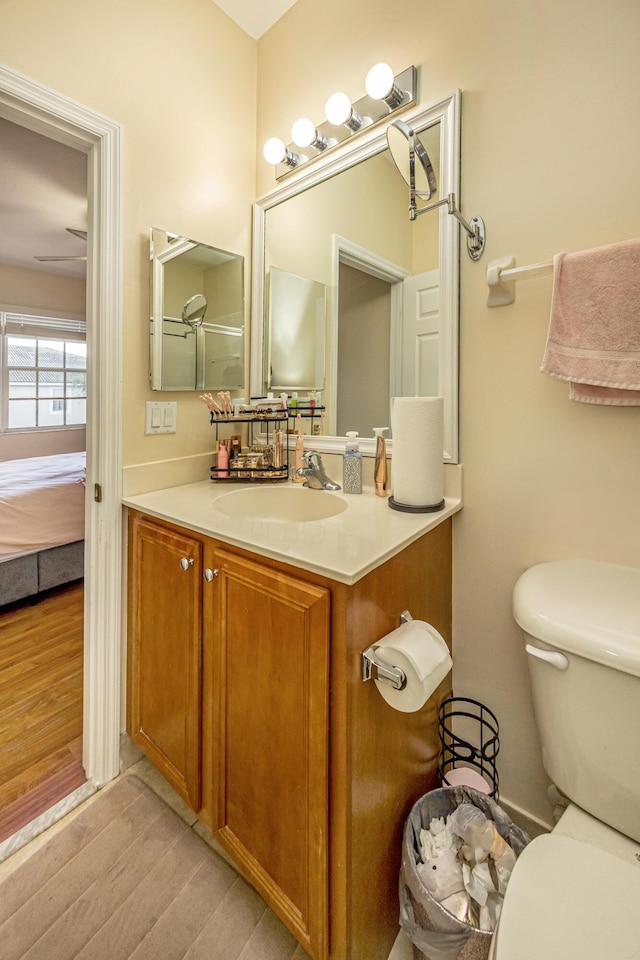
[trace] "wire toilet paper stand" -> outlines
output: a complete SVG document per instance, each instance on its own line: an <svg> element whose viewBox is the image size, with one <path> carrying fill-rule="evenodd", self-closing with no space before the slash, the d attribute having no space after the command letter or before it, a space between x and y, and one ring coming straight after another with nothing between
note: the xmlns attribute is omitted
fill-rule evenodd
<svg viewBox="0 0 640 960"><path fill-rule="evenodd" d="M499 779L496 761L500 745L498 720L490 709L476 700L460 697L450 697L440 704L438 730L441 746L438 769L443 785L453 785L454 778L450 776L454 769L464 776L464 769L476 771L486 783L488 795L499 801ZM461 783L461 779L456 779L455 784Z"/></svg>

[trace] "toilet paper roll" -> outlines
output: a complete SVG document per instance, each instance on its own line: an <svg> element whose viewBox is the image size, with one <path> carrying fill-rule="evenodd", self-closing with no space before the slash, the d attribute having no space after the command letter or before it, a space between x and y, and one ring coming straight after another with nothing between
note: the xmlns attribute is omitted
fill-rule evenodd
<svg viewBox="0 0 640 960"><path fill-rule="evenodd" d="M452 661L445 641L436 629L429 623L419 620L411 620L384 637L376 645L376 657L390 666L400 667L404 671L406 678L406 686L401 690L395 689L389 684L377 679L375 681L378 690L389 705L400 712L415 712L423 706L451 669Z"/></svg>
<svg viewBox="0 0 640 960"><path fill-rule="evenodd" d="M438 505L443 500L443 420L444 402L442 397L395 397L391 399L392 451L392 470L391 475L394 501L398 504L416 508Z"/></svg>

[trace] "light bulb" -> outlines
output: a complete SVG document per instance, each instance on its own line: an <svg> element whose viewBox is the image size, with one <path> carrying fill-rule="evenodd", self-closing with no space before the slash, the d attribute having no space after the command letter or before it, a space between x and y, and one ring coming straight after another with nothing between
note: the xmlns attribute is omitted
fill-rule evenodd
<svg viewBox="0 0 640 960"><path fill-rule="evenodd" d="M309 118L300 118L294 124L292 128L292 140L297 146L306 147L313 144L317 135L317 131L314 123Z"/></svg>
<svg viewBox="0 0 640 960"><path fill-rule="evenodd" d="M396 84L392 68L387 63L378 63L369 70L365 82L366 94L373 99L382 100L388 105L390 109L394 109L401 105L405 95Z"/></svg>
<svg viewBox="0 0 640 960"><path fill-rule="evenodd" d="M306 161L307 157L303 155L299 155L289 150L281 139L273 137L266 141L263 148L263 154L268 163L275 165L282 163L293 168Z"/></svg>
<svg viewBox="0 0 640 960"><path fill-rule="evenodd" d="M373 99L383 99L390 91L394 83L394 76L392 68L387 63L378 63L368 71L365 82L365 87L367 95Z"/></svg>
<svg viewBox="0 0 640 960"><path fill-rule="evenodd" d="M263 148L263 154L266 161L274 165L278 164L284 160L286 155L286 147L283 141L279 138L273 137L266 141Z"/></svg>
<svg viewBox="0 0 640 960"><path fill-rule="evenodd" d="M326 115L329 122L335 125L345 124L350 118L352 111L351 102L346 94L340 92L332 95L327 101L325 109Z"/></svg>
<svg viewBox="0 0 640 960"><path fill-rule="evenodd" d="M313 146L319 153L324 151L330 145L330 141L316 128L314 123L309 118L300 118L294 124L292 128L292 138L295 144L301 147Z"/></svg>

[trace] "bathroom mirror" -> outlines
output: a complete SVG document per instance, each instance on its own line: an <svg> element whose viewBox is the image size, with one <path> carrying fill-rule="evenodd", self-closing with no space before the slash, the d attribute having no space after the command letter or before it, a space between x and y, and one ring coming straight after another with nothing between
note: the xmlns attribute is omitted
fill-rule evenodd
<svg viewBox="0 0 640 960"><path fill-rule="evenodd" d="M167 391L238 389L244 387L244 257L155 228L150 229L151 294L150 351L151 366L150 377L151 389Z"/></svg>
<svg viewBox="0 0 640 960"><path fill-rule="evenodd" d="M381 122L346 143L337 156L317 158L311 168L291 175L285 184L257 201L254 207L254 234L251 396L261 396L271 388L269 330L271 274L282 271L310 279L326 289L324 333L325 371L321 382L315 381L325 408L323 436L314 436L313 447L326 452L342 452L347 430L358 430L362 452L374 453L373 426L390 426L390 400L391 396L440 395L444 397L444 461L458 462L458 309L459 231L454 219L442 207L412 223L408 218L406 185L388 151L385 122ZM458 191L460 93L456 91L437 103L407 112L406 119L424 144L435 173L435 200ZM318 350L318 343L307 337L308 351ZM282 386L290 392L298 388L293 383Z"/></svg>

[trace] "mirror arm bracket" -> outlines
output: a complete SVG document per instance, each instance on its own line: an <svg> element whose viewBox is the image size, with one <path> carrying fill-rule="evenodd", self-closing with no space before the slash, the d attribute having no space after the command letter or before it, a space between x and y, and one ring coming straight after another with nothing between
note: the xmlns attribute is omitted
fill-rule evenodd
<svg viewBox="0 0 640 960"><path fill-rule="evenodd" d="M447 198L430 204L422 208L418 208L416 202L416 192L411 189L410 196L409 217L412 221L422 214L427 213L445 205L449 214L454 216L468 234L467 241L467 248L470 258L475 261L479 260L483 253L486 242L486 232L483 219L479 216L474 217L468 223L458 210L454 194L449 194Z"/></svg>

